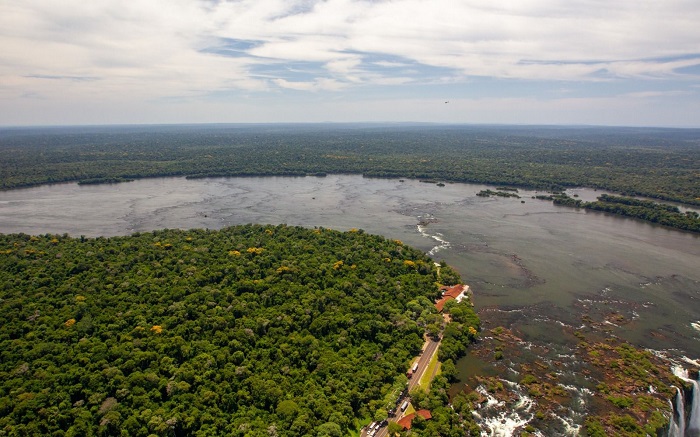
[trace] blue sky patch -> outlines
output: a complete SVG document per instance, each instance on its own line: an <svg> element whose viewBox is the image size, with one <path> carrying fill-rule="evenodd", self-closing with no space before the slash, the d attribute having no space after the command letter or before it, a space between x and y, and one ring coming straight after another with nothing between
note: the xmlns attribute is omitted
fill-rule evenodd
<svg viewBox="0 0 700 437"><path fill-rule="evenodd" d="M207 48L201 50L201 52L214 54L222 56L233 57L252 57L247 51L261 45L263 41L222 38L220 40L220 44Z"/></svg>

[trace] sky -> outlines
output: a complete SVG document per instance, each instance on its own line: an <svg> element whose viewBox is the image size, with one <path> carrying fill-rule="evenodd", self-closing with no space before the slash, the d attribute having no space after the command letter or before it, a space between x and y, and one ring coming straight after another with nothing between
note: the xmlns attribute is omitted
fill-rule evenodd
<svg viewBox="0 0 700 437"><path fill-rule="evenodd" d="M700 127L700 4L695 0L171 0L1 0L0 5L0 125L37 125L291 122L419 122L488 124L565 124Z"/></svg>

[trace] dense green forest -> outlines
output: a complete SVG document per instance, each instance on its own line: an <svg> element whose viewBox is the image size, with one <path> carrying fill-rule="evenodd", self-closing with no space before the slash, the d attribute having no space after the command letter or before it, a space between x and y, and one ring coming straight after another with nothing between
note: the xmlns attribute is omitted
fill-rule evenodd
<svg viewBox="0 0 700 437"><path fill-rule="evenodd" d="M331 173L356 173L374 177L399 177L555 189L577 186L608 189L627 195L641 195L700 206L700 130L634 128L404 125L374 125L330 124L326 125L218 125L33 128L0 128L0 187L7 188L65 181L80 181L92 183L121 181L143 177L180 175L190 177L272 175L304 176Z"/></svg>
<svg viewBox="0 0 700 437"><path fill-rule="evenodd" d="M444 263L439 270L426 255L399 242L353 230L346 232L285 226L244 225L220 230L164 230L110 238L72 238L66 235L0 235L0 308L4 318L0 332L0 435L251 436L344 436L391 403L392 388L403 383L410 359L420 351L424 331L443 317L437 315L432 301L438 294L438 279L449 284L460 278ZM450 360L428 394L417 394L416 404L433 409L434 420L418 425L425 435L464 435L465 427L473 426L468 401L462 395L448 408L447 390L455 369ZM443 360L461 356L480 324L470 305L452 305L453 321L445 329Z"/></svg>
<svg viewBox="0 0 700 437"><path fill-rule="evenodd" d="M552 200L553 204L605 212L636 218L653 223L684 230L695 232L700 232L700 215L694 211L681 212L677 206L662 204L647 200L643 200L627 197L614 196L605 194L599 196L597 201L587 202L573 198L563 193L550 196L538 196L539 199Z"/></svg>

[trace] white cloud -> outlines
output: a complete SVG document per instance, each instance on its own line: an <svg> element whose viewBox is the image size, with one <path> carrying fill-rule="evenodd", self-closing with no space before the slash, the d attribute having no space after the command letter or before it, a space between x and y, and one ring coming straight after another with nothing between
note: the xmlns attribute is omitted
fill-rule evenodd
<svg viewBox="0 0 700 437"><path fill-rule="evenodd" d="M151 0L142 2L62 0L6 0L0 3L0 98L9 102L29 95L50 99L142 101L175 96L200 96L223 91L268 91L276 89L315 91L341 90L360 85L403 86L407 84L466 83L473 77L551 81L602 81L636 79L673 80L679 68L700 65L700 11L695 0L669 0L662 2L642 2L630 0L496 0L488 2L473 0L401 0L383 1L361 0ZM236 56L223 56L212 49L225 48L232 41L256 42L236 49ZM295 68L305 63L313 66L307 73Z"/></svg>
<svg viewBox="0 0 700 437"><path fill-rule="evenodd" d="M411 65L409 64L400 62L382 61L376 61L378 62L373 62L374 65L377 65L383 67L394 68L407 67Z"/></svg>
<svg viewBox="0 0 700 437"><path fill-rule="evenodd" d="M283 79L273 79L272 81L277 85L282 88L290 89L300 91L330 91L339 90L345 88L344 84L333 79L323 78L317 78L312 81L290 81Z"/></svg>

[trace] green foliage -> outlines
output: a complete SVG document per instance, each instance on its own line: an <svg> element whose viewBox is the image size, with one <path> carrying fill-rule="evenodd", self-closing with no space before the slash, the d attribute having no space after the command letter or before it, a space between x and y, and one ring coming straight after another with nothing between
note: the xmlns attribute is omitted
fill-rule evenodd
<svg viewBox="0 0 700 437"><path fill-rule="evenodd" d="M521 380L521 384L527 385L534 384L538 383L539 382L537 378L534 375L530 374L526 374Z"/></svg>
<svg viewBox="0 0 700 437"><path fill-rule="evenodd" d="M612 403L619 408L627 408L631 407L634 403L634 402L630 397L624 396L608 396L607 399Z"/></svg>
<svg viewBox="0 0 700 437"><path fill-rule="evenodd" d="M341 427L337 424L332 422L328 422L323 424L318 428L317 437L342 437L343 433Z"/></svg>
<svg viewBox="0 0 700 437"><path fill-rule="evenodd" d="M653 435L658 434L660 430L668 429L669 419L665 416L658 410L654 410L651 414L647 421L644 425L645 432L649 435Z"/></svg>
<svg viewBox="0 0 700 437"><path fill-rule="evenodd" d="M585 421L585 430L588 437L609 437L605 430L603 426L598 418L594 416L588 416Z"/></svg>
<svg viewBox="0 0 700 437"><path fill-rule="evenodd" d="M4 318L0 333L0 430L10 435L235 435L324 436L348 435L356 420L374 414L422 345L421 313L409 310L409 301L418 304L437 295L435 266L423 253L395 242L360 232L340 232L323 229L310 230L297 227L247 225L218 230L163 230L123 237L87 239L53 235L0 235L0 308ZM426 265L424 269L407 268L404 260Z"/></svg>
<svg viewBox="0 0 700 437"><path fill-rule="evenodd" d="M452 316L452 321L447 324L443 332L443 338L438 353L438 357L441 362L449 360L455 361L466 353L468 345L475 341L477 333L480 327L480 321L469 301L465 299L460 303L450 301L444 310Z"/></svg>
<svg viewBox="0 0 700 437"><path fill-rule="evenodd" d="M634 418L629 415L620 416L612 415L610 419L611 424L618 430L627 434L644 436L646 434L637 423Z"/></svg>
<svg viewBox="0 0 700 437"><path fill-rule="evenodd" d="M502 191L502 189L498 189L498 191L494 191L489 189L485 190L482 190L475 195L482 197L490 197L492 196L510 198L508 197L519 198L521 197L515 192L510 192L510 190Z"/></svg>
<svg viewBox="0 0 700 437"><path fill-rule="evenodd" d="M378 408L380 409L377 409L373 417L375 421L380 422L388 418L388 414L387 410L383 408Z"/></svg>
<svg viewBox="0 0 700 437"><path fill-rule="evenodd" d="M281 176L324 176L328 173L355 173L371 177L410 178L434 182L438 180L553 189L580 186L608 189L628 195L641 195L699 205L700 182L698 178L700 131L695 129L602 128L491 126L393 126L349 125L269 125L151 126L44 128L6 128L0 130L0 189L65 181L117 182L138 177L173 176L203 177L276 175Z"/></svg>
<svg viewBox="0 0 700 437"><path fill-rule="evenodd" d="M449 359L441 364L440 372L448 381L453 382L457 381L457 370L453 360Z"/></svg>
<svg viewBox="0 0 700 437"><path fill-rule="evenodd" d="M428 409L433 417L428 421L417 417L413 420L411 430L408 435L444 437L462 437L466 435L480 436L480 429L474 420L471 408L473 401L469 399L465 393L459 393L454 396L450 406L448 394L450 383L443 375L439 375L434 379L429 392L419 389L414 389L411 393L411 398L417 408Z"/></svg>
<svg viewBox="0 0 700 437"><path fill-rule="evenodd" d="M388 429L388 433L391 435L396 435L394 434L399 433L402 431L402 427L395 422L389 422Z"/></svg>
<svg viewBox="0 0 700 437"><path fill-rule="evenodd" d="M385 410L391 409L395 407L399 398L400 397L408 382L408 379L405 373L400 373L395 379L393 384L391 388L387 391L385 396L381 404L381 408Z"/></svg>
<svg viewBox="0 0 700 437"><path fill-rule="evenodd" d="M700 232L700 216L697 212L689 211L683 213L675 206L644 200L639 200L634 198L614 196L603 194L595 202L584 202L578 199L574 199L564 194L559 194L551 198L556 205L560 205L599 211L636 218L653 223L694 232Z"/></svg>
<svg viewBox="0 0 700 437"><path fill-rule="evenodd" d="M450 286L455 285L461 283L461 278L459 274L450 266L444 261L440 262L439 276L439 280L441 284Z"/></svg>

